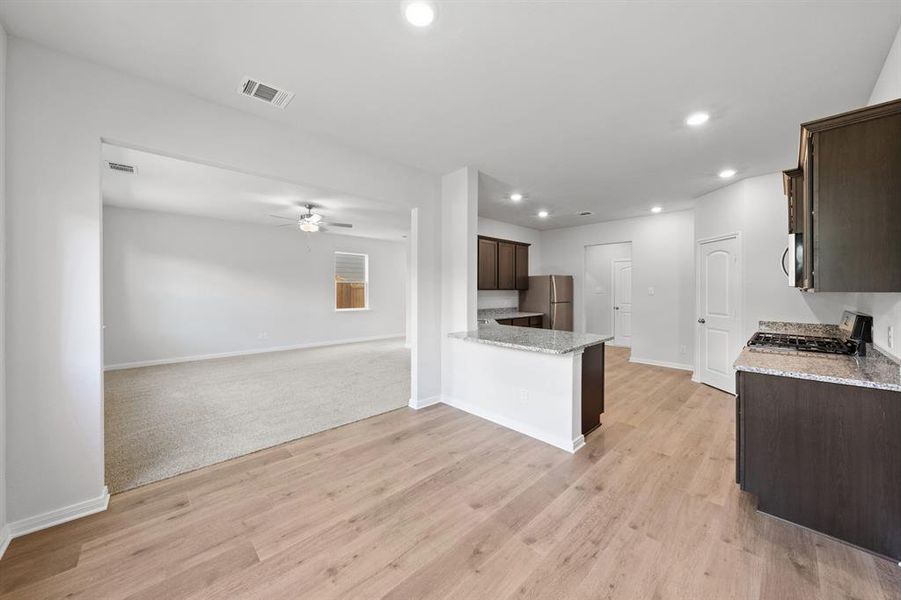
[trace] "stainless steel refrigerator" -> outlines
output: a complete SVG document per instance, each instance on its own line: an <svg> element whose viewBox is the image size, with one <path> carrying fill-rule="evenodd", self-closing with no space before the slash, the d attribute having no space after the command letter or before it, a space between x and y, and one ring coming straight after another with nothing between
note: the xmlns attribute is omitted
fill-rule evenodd
<svg viewBox="0 0 901 600"><path fill-rule="evenodd" d="M529 289L519 291L519 310L525 312L540 312L544 314L543 327L549 329L573 331L573 277L568 275L529 276Z"/></svg>

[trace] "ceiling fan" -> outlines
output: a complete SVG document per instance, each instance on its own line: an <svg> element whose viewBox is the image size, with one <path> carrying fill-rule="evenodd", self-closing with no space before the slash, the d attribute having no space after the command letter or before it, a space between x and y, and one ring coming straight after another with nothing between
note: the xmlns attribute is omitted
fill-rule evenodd
<svg viewBox="0 0 901 600"><path fill-rule="evenodd" d="M268 215L272 217L285 220L293 221L294 223L290 225L286 224L280 226L285 227L296 227L305 232L311 232L328 231L328 227L332 227L353 228L352 224L323 221L323 217L319 214L313 212L315 205L311 204L307 204L303 206L307 211L296 218L277 215Z"/></svg>

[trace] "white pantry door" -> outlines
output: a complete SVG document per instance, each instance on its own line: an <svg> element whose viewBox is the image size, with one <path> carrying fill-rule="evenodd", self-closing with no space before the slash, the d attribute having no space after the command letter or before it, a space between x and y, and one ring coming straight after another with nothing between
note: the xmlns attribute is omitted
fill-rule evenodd
<svg viewBox="0 0 901 600"><path fill-rule="evenodd" d="M620 346L631 347L632 331L632 303L631 299L632 287L632 261L628 259L616 259L612 261L613 267L613 284L614 292L613 296L614 318L614 344Z"/></svg>
<svg viewBox="0 0 901 600"><path fill-rule="evenodd" d="M697 322L699 334L699 378L702 382L733 394L735 382L733 364L741 347L739 336L740 249L738 237L731 236L699 243L699 313Z"/></svg>

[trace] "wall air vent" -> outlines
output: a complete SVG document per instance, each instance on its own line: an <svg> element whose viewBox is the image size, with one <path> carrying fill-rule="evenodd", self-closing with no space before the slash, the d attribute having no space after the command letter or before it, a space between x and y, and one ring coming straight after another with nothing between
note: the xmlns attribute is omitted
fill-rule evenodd
<svg viewBox="0 0 901 600"><path fill-rule="evenodd" d="M112 170L130 174L137 174L137 168L134 166L115 162L107 161L108 166Z"/></svg>
<svg viewBox="0 0 901 600"><path fill-rule="evenodd" d="M262 101L268 104L281 108L285 108L294 97L294 93L289 91L280 89L245 76L237 91L242 94Z"/></svg>

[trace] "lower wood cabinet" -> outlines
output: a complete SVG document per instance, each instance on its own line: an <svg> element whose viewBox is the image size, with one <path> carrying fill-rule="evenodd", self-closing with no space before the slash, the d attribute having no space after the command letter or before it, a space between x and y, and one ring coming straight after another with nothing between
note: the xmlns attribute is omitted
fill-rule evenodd
<svg viewBox="0 0 901 600"><path fill-rule="evenodd" d="M845 541L898 561L901 557L901 392L883 390L739 371L736 402L736 476L742 489L757 496L759 510Z"/></svg>

